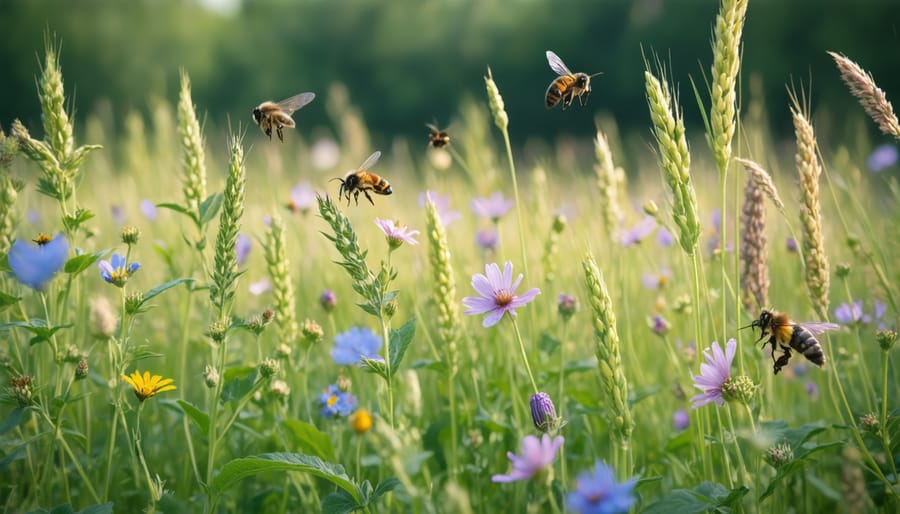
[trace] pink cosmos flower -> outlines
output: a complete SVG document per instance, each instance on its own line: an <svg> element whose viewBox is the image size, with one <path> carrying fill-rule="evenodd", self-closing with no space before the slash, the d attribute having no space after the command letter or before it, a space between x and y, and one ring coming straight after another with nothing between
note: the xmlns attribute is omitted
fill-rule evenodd
<svg viewBox="0 0 900 514"><path fill-rule="evenodd" d="M513 267L511 262L507 261L502 274L497 263L492 263L485 266L485 274L475 274L472 278L472 286L480 296L476 297L464 297L462 303L470 309L463 313L469 315L487 314L483 321L483 327L490 327L498 323L508 311L513 318L516 314L515 309L525 305L534 299L541 291L537 288L531 289L521 296L515 295L515 290L524 278L521 273L514 282L512 278Z"/></svg>
<svg viewBox="0 0 900 514"><path fill-rule="evenodd" d="M376 218L375 223L386 235L390 246L393 248L399 247L403 242L414 245L419 243L413 237L421 233L417 230L413 230L406 226L402 226L397 222L390 220L385 220Z"/></svg>
<svg viewBox="0 0 900 514"><path fill-rule="evenodd" d="M496 483L501 483L531 479L536 474L543 469L551 467L558 451L565 439L560 435L552 439L547 433L540 439L532 435L525 436L522 441L521 448L521 456L510 452L506 454L513 464L513 469L508 475L494 475L491 480Z"/></svg>

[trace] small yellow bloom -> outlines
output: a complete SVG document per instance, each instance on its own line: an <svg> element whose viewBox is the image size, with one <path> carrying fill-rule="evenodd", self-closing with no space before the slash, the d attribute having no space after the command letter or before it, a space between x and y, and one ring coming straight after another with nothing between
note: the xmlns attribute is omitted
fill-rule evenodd
<svg viewBox="0 0 900 514"><path fill-rule="evenodd" d="M350 424L354 431L359 434L363 434L367 432L372 428L373 422L373 416L365 409L358 409L349 419Z"/></svg>
<svg viewBox="0 0 900 514"><path fill-rule="evenodd" d="M132 386L137 397L141 402L159 393L176 389L176 385L172 385L174 381L172 378L165 379L160 375L155 375L151 376L150 372L144 372L143 377L139 371L134 371L131 376L122 375L122 379Z"/></svg>

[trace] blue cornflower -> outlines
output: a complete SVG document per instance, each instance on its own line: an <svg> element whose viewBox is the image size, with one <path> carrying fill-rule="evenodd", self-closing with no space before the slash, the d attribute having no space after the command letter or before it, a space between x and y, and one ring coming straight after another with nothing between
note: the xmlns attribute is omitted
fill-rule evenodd
<svg viewBox="0 0 900 514"><path fill-rule="evenodd" d="M357 403L356 397L349 392L343 391L336 385L332 384L325 390L319 398L320 410L320 414L326 418L331 418L337 416L348 416L356 409Z"/></svg>
<svg viewBox="0 0 900 514"><path fill-rule="evenodd" d="M135 273L141 266L139 262L133 262L129 265L126 261L126 257L114 252L109 261L101 261L98 266L100 269L100 275L105 281L122 288L126 283L129 277Z"/></svg>
<svg viewBox="0 0 900 514"><path fill-rule="evenodd" d="M567 499L568 508L580 514L615 514L628 512L635 501L633 490L636 484L635 478L620 484L616 482L612 468L598 459L592 472L584 471L578 475L576 489L568 494Z"/></svg>
<svg viewBox="0 0 900 514"><path fill-rule="evenodd" d="M43 291L48 283L62 267L66 261L69 249L68 242L64 235L60 233L53 239L41 233L34 241L35 245L18 238L8 252L8 262L14 276L20 283L39 291Z"/></svg>
<svg viewBox="0 0 900 514"><path fill-rule="evenodd" d="M335 336L335 345L331 352L332 358L337 365L352 365L359 364L360 360L364 358L383 361L383 358L377 354L382 345L381 338L375 334L368 327L355 327Z"/></svg>

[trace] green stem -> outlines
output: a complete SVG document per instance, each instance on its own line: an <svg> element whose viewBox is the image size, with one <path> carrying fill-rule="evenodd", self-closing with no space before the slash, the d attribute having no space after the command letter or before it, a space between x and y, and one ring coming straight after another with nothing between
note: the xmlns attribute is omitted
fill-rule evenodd
<svg viewBox="0 0 900 514"><path fill-rule="evenodd" d="M534 390L534 394L537 394L539 391L530 366L526 350L515 318L512 314L508 314L514 329L516 337L526 370Z"/></svg>
<svg viewBox="0 0 900 514"><path fill-rule="evenodd" d="M451 481L455 480L458 468L457 429L456 402L456 396L455 379L456 373L451 363L451 369L448 375L448 388L450 416L450 423L451 439L450 444L451 448L449 473Z"/></svg>
<svg viewBox="0 0 900 514"><path fill-rule="evenodd" d="M880 424L883 447L887 455L892 455L890 436L888 428L888 381L889 359L889 351L883 351L882 368L882 394L881 417ZM888 458L894 479L897 480L898 474L896 463L894 458Z"/></svg>
<svg viewBox="0 0 900 514"><path fill-rule="evenodd" d="M508 130L505 128L501 131L503 136L508 160L510 169L510 175L513 188L519 234L520 244L524 273L527 277L528 273L528 263L526 249L525 236L526 232L524 226L521 210L521 205L518 191L516 173Z"/></svg>
<svg viewBox="0 0 900 514"><path fill-rule="evenodd" d="M699 259L696 249L691 255L693 279L694 304L697 311L693 316L695 323L695 338L698 349L700 348L703 340L701 322L699 314L700 298L700 282ZM713 477L713 473L710 461L707 457L704 439L703 429L701 423L697 423L700 458L704 464L704 470L707 477Z"/></svg>

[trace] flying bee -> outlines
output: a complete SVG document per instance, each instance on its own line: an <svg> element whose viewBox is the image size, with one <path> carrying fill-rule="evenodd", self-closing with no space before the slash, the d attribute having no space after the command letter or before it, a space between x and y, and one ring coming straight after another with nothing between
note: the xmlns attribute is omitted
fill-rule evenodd
<svg viewBox="0 0 900 514"><path fill-rule="evenodd" d="M369 191L382 195L388 195L392 194L392 189L390 183L380 176L368 170L378 162L381 155L381 151L374 151L357 170L351 171L342 179L337 177L331 180L340 180L339 198L346 198L349 204L352 193L357 206L360 192L364 193L366 198L374 205L374 202L369 193Z"/></svg>
<svg viewBox="0 0 900 514"><path fill-rule="evenodd" d="M824 367L826 362L824 353L821 345L816 337L826 331L840 329L839 325L832 323L814 321L798 323L791 320L786 314L775 311L762 310L759 318L745 328L759 328L761 333L760 337L756 342L763 340L768 336L768 340L763 342L763 348L767 344L771 345L774 373L778 374L783 367L787 366L792 355L792 350L801 353L814 364L820 367ZM776 349L780 349L784 353L776 360L775 355Z"/></svg>
<svg viewBox="0 0 900 514"><path fill-rule="evenodd" d="M430 131L428 138L430 146L437 149L442 148L450 143L450 137L447 131L438 129L434 124L426 124Z"/></svg>
<svg viewBox="0 0 900 514"><path fill-rule="evenodd" d="M553 51L547 50L546 55L550 68L559 75L549 86L545 94L546 108L553 108L561 99L564 111L572 102L576 96L579 100L579 105L584 105L583 95L589 96L591 89L590 80L603 72L590 75L581 72L575 73L571 72L560 58Z"/></svg>
<svg viewBox="0 0 900 514"><path fill-rule="evenodd" d="M308 104L315 98L315 94L311 92L306 92L291 97L277 103L270 101L264 102L252 110L252 114L254 122L259 125L262 131L271 139L273 126L279 139L283 143L283 127L294 128L295 123L291 116L291 114Z"/></svg>

